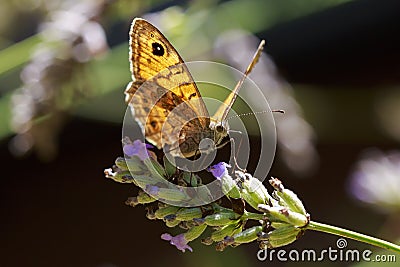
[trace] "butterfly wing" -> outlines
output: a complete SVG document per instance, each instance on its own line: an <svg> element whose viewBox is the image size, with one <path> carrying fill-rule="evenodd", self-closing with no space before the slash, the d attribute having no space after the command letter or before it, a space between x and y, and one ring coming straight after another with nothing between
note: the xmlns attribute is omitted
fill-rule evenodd
<svg viewBox="0 0 400 267"><path fill-rule="evenodd" d="M176 146L183 142L181 135L175 131L187 130L187 135L207 129L209 125L209 115L198 89L187 67L182 59L175 49L156 27L145 20L136 17L132 23L130 34L130 57L131 71L133 75L133 81L128 86L126 90L126 100L131 105L136 119L142 126L145 131L146 139L161 149L164 143ZM167 121L167 116L170 116ZM183 124L185 129L182 129ZM162 132L167 133L163 135ZM174 110L173 114L170 113Z"/></svg>
<svg viewBox="0 0 400 267"><path fill-rule="evenodd" d="M259 45L258 49L254 55L252 60L248 66L245 72L239 81L224 102L218 109L215 113L213 117L213 120L217 122L225 123L228 114L237 97L237 96L242 85L246 78L252 70L258 61L260 57L265 44L265 40L262 40Z"/></svg>

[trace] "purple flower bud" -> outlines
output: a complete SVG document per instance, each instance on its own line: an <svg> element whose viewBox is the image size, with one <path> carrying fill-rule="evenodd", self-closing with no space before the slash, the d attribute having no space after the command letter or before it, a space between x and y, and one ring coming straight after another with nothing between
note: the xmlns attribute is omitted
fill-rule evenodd
<svg viewBox="0 0 400 267"><path fill-rule="evenodd" d="M227 167L230 167L230 165L229 165L224 162L221 162L209 167L207 170L212 173L215 178L219 180L221 180L222 176L227 172Z"/></svg>
<svg viewBox="0 0 400 267"><path fill-rule="evenodd" d="M125 145L124 144L123 150L126 155L131 157L134 156L138 156L142 161L149 157L148 151L147 150L148 148L152 148L154 146L147 144L144 143L140 140L136 140L132 143L129 143Z"/></svg>
<svg viewBox="0 0 400 267"><path fill-rule="evenodd" d="M183 251L181 252L185 252L186 249L190 250L191 252L193 251L191 247L187 245L188 241L185 238L184 234L180 234L174 237L167 233L165 233L161 235L161 239L168 241L170 241L170 244L176 246L177 249Z"/></svg>
<svg viewBox="0 0 400 267"><path fill-rule="evenodd" d="M145 191L152 196L157 196L159 192L160 188L157 186L150 185L146 185L146 187Z"/></svg>
<svg viewBox="0 0 400 267"><path fill-rule="evenodd" d="M146 148L146 149L150 149L154 148L154 146L150 144L145 144Z"/></svg>
<svg viewBox="0 0 400 267"><path fill-rule="evenodd" d="M136 152L135 148L133 144L126 144L128 145L124 145L123 149L124 153L128 156L133 156Z"/></svg>

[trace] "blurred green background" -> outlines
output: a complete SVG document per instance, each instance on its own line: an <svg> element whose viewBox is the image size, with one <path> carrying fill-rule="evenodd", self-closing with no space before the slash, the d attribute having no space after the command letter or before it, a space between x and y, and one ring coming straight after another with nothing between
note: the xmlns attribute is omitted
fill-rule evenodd
<svg viewBox="0 0 400 267"><path fill-rule="evenodd" d="M240 32L240 36L266 40L265 56L253 78L265 93L273 108L287 110L286 114L277 118L278 136L277 156L270 174L279 177L301 197L314 220L336 225L394 241L400 238L399 200L389 200L390 206L371 199L358 200L351 180L360 158L373 148L384 151L398 151L400 138L400 52L399 48L400 2L387 0L307 0L160 1L96 0L74 1L9 0L0 2L0 158L3 168L1 179L0 266L91 266L102 267L125 266L308 266L313 263L277 262L259 262L256 257L257 244L244 245L221 253L196 241L191 243L195 252L183 254L159 238L161 234L171 230L161 223L147 220L143 207L132 208L124 205L125 198L137 194L133 186L120 184L104 178L103 170L112 165L115 158L121 155L121 126L126 107L123 92L131 78L128 59L128 32L133 17L144 17L157 24L185 60L213 60L226 63L242 70L250 59L238 60L243 49L252 55L257 44L237 47L227 36ZM315 248L319 251L335 244L337 238L320 233L308 232L301 239L284 249ZM323 266L350 266L354 263L324 261ZM382 179L382 192L395 186L386 183L377 170L376 180ZM365 245L349 241L349 248L370 248ZM391 175L398 185L400 171L392 171Z"/></svg>

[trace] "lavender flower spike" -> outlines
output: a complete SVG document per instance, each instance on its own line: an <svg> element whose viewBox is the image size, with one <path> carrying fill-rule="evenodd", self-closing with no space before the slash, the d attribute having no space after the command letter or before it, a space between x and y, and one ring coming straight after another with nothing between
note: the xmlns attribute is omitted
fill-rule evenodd
<svg viewBox="0 0 400 267"><path fill-rule="evenodd" d="M165 233L161 235L161 239L168 241L170 241L170 244L176 246L177 249L182 251L183 253L187 249L192 252L193 252L193 249L189 246L187 245L188 241L185 238L184 234L180 234L174 237L167 233Z"/></svg>

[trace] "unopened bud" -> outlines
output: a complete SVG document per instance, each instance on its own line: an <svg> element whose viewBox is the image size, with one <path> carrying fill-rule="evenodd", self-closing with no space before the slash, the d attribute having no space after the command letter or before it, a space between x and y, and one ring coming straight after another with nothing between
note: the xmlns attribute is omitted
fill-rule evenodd
<svg viewBox="0 0 400 267"><path fill-rule="evenodd" d="M122 170L128 170L128 168L127 164L125 160L126 159L122 157L118 157L115 161L115 165Z"/></svg>
<svg viewBox="0 0 400 267"><path fill-rule="evenodd" d="M258 205L268 203L268 201L270 197L265 187L264 186L257 178L250 177L244 181L243 184L243 192L242 196L245 200L247 202L254 208L257 209Z"/></svg>
<svg viewBox="0 0 400 267"><path fill-rule="evenodd" d="M303 227L307 225L309 220L307 216L296 212L294 212L285 207L271 207L267 205L260 204L258 207L259 210L266 213L266 217L267 215L271 221L278 221L285 222L292 225L299 227Z"/></svg>
<svg viewBox="0 0 400 267"><path fill-rule="evenodd" d="M179 207L173 206L169 206L168 204L168 206L160 208L159 209L155 211L155 215L157 219L164 219L166 216L171 215L175 215L176 213L179 209Z"/></svg>
<svg viewBox="0 0 400 267"><path fill-rule="evenodd" d="M241 216L232 211L226 210L227 211L223 211L212 214L205 217L205 224L206 224L210 226L222 226L236 222L238 222L236 220Z"/></svg>
<svg viewBox="0 0 400 267"><path fill-rule="evenodd" d="M117 172L113 172L113 170L111 169L106 169L104 172L107 178L109 178L117 182L122 183L132 183L136 184L136 183L130 172L126 170L122 171L123 170L118 170Z"/></svg>
<svg viewBox="0 0 400 267"><path fill-rule="evenodd" d="M207 237L201 240L201 243L206 245L210 245L214 242L211 237Z"/></svg>
<svg viewBox="0 0 400 267"><path fill-rule="evenodd" d="M167 157L166 158L165 155L163 159L165 172L168 177L173 177L177 172L177 167L172 164L167 158Z"/></svg>
<svg viewBox="0 0 400 267"><path fill-rule="evenodd" d="M269 240L286 240L288 237L297 236L301 229L291 225L288 225L283 227L275 229L269 232L268 233Z"/></svg>
<svg viewBox="0 0 400 267"><path fill-rule="evenodd" d="M143 162L147 167L151 174L152 178L159 179L164 179L165 175L166 176L164 168L154 159L152 158L145 158Z"/></svg>
<svg viewBox="0 0 400 267"><path fill-rule="evenodd" d="M301 230L296 228L287 231L287 229L280 229L282 228L274 230L270 233L270 238L268 241L268 247L271 248L275 248L284 246L292 243L297 240L297 236ZM278 231L276 232L274 234L274 231Z"/></svg>
<svg viewBox="0 0 400 267"><path fill-rule="evenodd" d="M179 202L184 201L188 199L188 196L184 193L183 192L176 189L163 188L159 188L158 195L159 198L170 201L175 202Z"/></svg>
<svg viewBox="0 0 400 267"><path fill-rule="evenodd" d="M137 197L129 197L125 202L126 205L133 207L137 206L139 203L137 199Z"/></svg>
<svg viewBox="0 0 400 267"><path fill-rule="evenodd" d="M241 198L241 194L238 186L236 183L228 173L227 171L220 179L222 184L222 190L224 194L225 195L231 198L237 199Z"/></svg>
<svg viewBox="0 0 400 267"><path fill-rule="evenodd" d="M146 193L142 191L139 191L137 198L138 203L140 204L144 204L151 203L156 201L157 200Z"/></svg>
<svg viewBox="0 0 400 267"><path fill-rule="evenodd" d="M185 233L184 234L185 239L189 242L194 240L198 238L204 231L206 229L207 225L203 224L203 225L194 226L192 227Z"/></svg>
<svg viewBox="0 0 400 267"><path fill-rule="evenodd" d="M120 158L117 158L115 164L122 169L128 169L133 175L136 174L142 174L145 172L147 172L147 168L145 164L137 157L134 157L130 158L123 158L125 162Z"/></svg>
<svg viewBox="0 0 400 267"><path fill-rule="evenodd" d="M211 235L212 240L216 242L224 240L224 238L228 236L232 236L236 233L241 231L242 228L237 224L230 224L226 226L221 228L221 229L214 231Z"/></svg>
<svg viewBox="0 0 400 267"><path fill-rule="evenodd" d="M240 243L240 244L244 243L248 243L253 241L257 239L258 238L258 234L262 231L263 227L261 226L254 226L234 235L233 237L235 243Z"/></svg>
<svg viewBox="0 0 400 267"><path fill-rule="evenodd" d="M153 220L157 219L155 215L154 207L147 207L146 210L147 210L146 217L151 220Z"/></svg>
<svg viewBox="0 0 400 267"><path fill-rule="evenodd" d="M284 203L280 204L286 206L291 210L298 213L305 215L307 214L307 213L304 206L302 202L294 192L288 189L285 189L280 180L276 178L272 178L270 179L270 183L276 190L276 194L282 199Z"/></svg>
<svg viewBox="0 0 400 267"><path fill-rule="evenodd" d="M202 211L200 207L195 207L193 208L183 208L179 210L176 214L176 218L177 220L186 221L192 220L196 218L201 218L202 216Z"/></svg>
<svg viewBox="0 0 400 267"><path fill-rule="evenodd" d="M193 187L197 187L198 185L197 181L199 180L199 177L196 175L192 173L188 172L184 172L183 175L182 173L183 179L186 183L187 184Z"/></svg>
<svg viewBox="0 0 400 267"><path fill-rule="evenodd" d="M171 228L175 227L181 223L181 221L177 220L176 219L173 215L172 217L168 219L167 217L165 220L165 222L166 226Z"/></svg>

